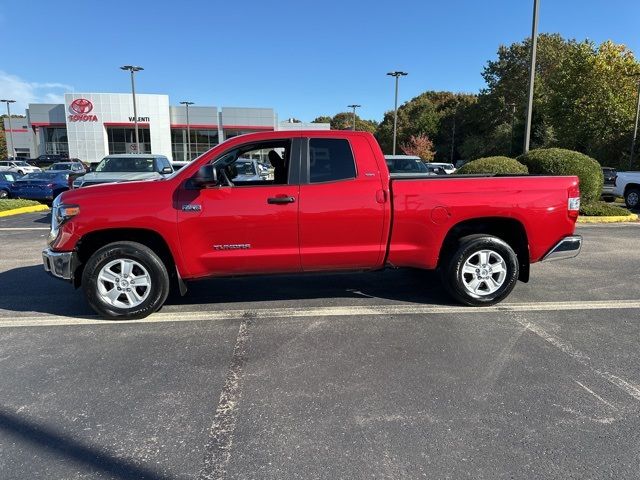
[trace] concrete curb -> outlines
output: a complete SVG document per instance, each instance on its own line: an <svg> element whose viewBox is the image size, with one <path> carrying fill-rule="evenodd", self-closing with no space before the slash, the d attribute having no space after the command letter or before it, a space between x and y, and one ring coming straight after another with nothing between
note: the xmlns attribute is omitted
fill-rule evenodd
<svg viewBox="0 0 640 480"><path fill-rule="evenodd" d="M577 222L583 224L609 223L634 222L638 220L638 214L631 214L626 216L579 216Z"/></svg>
<svg viewBox="0 0 640 480"><path fill-rule="evenodd" d="M49 207L45 205L34 205L32 206L22 207L14 209L3 211L0 212L0 217L4 217L26 213L30 213L44 211L48 211Z"/></svg>

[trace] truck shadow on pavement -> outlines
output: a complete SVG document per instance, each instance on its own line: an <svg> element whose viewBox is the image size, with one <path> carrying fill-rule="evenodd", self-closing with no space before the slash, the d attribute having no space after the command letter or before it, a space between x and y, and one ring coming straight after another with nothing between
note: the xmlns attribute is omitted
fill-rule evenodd
<svg viewBox="0 0 640 480"><path fill-rule="evenodd" d="M441 286L439 276L434 272L408 269L358 273L287 275L222 278L204 280L189 283L187 295L181 298L177 293L172 293L165 304L180 311L192 310L205 306L215 311L217 305L220 309L273 308L274 305L261 306L260 302L277 302L277 306L287 306L286 302L300 302L288 305L298 307L337 304L336 300L349 300L347 304L370 305L379 304L381 299L387 302L449 305L453 303ZM86 302L82 290L76 290L68 283L53 278L46 274L40 264L0 272L0 309L10 312L33 312L82 318L95 315Z"/></svg>
<svg viewBox="0 0 640 480"><path fill-rule="evenodd" d="M94 446L86 445L75 439L51 427L36 423L0 407L0 430L20 443L26 443L38 447L48 454L54 454L72 462L79 466L82 470L109 474L110 478L125 479L169 480L171 477L136 464L126 459L116 457L106 451Z"/></svg>

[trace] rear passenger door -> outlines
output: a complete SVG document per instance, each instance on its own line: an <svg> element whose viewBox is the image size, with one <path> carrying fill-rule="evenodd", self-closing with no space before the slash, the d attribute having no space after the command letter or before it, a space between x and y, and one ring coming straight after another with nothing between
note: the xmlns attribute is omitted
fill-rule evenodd
<svg viewBox="0 0 640 480"><path fill-rule="evenodd" d="M384 252L385 197L380 174L371 147L364 137L351 136L347 138L309 138L303 143L299 211L299 227L301 260L303 271L309 271L374 268L382 264ZM359 160L356 166L355 157Z"/></svg>

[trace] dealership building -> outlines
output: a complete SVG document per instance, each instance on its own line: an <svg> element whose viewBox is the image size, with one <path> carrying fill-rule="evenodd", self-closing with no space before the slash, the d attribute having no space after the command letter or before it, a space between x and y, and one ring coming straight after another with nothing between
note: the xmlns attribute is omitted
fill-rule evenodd
<svg viewBox="0 0 640 480"><path fill-rule="evenodd" d="M11 130L7 117L4 121L9 156L13 155L13 146L18 157L34 158L44 154L64 154L91 163L100 161L107 154L130 153L138 152L135 134L132 95L109 93L66 93L64 104L29 104L25 118L11 118ZM187 160L190 142L192 159L219 143L234 136L252 132L292 129L329 129L328 124L278 122L276 113L270 108L250 108L203 106L190 105L187 113L185 106L170 106L168 95L146 94L136 94L136 103L140 152L165 155L175 161Z"/></svg>

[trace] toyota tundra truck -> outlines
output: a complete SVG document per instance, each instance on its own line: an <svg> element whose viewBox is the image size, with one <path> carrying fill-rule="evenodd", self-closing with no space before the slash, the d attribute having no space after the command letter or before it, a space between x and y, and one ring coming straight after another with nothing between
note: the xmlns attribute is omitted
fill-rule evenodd
<svg viewBox="0 0 640 480"><path fill-rule="evenodd" d="M518 280L528 281L532 262L577 256L583 239L573 234L581 200L577 177L554 177L475 175L432 176L421 174L395 176L390 174L381 149L372 135L358 131L273 131L238 136L221 143L169 177L148 181L101 185L64 192L54 200L48 246L43 252L44 270L83 289L89 305L102 317L113 319L143 318L161 308L172 287L185 294L188 282L213 277L316 272L361 271L403 267L440 270L443 285L455 300L473 306L492 305L506 298ZM245 180L234 164L247 158L257 158L272 165L274 178Z"/></svg>

